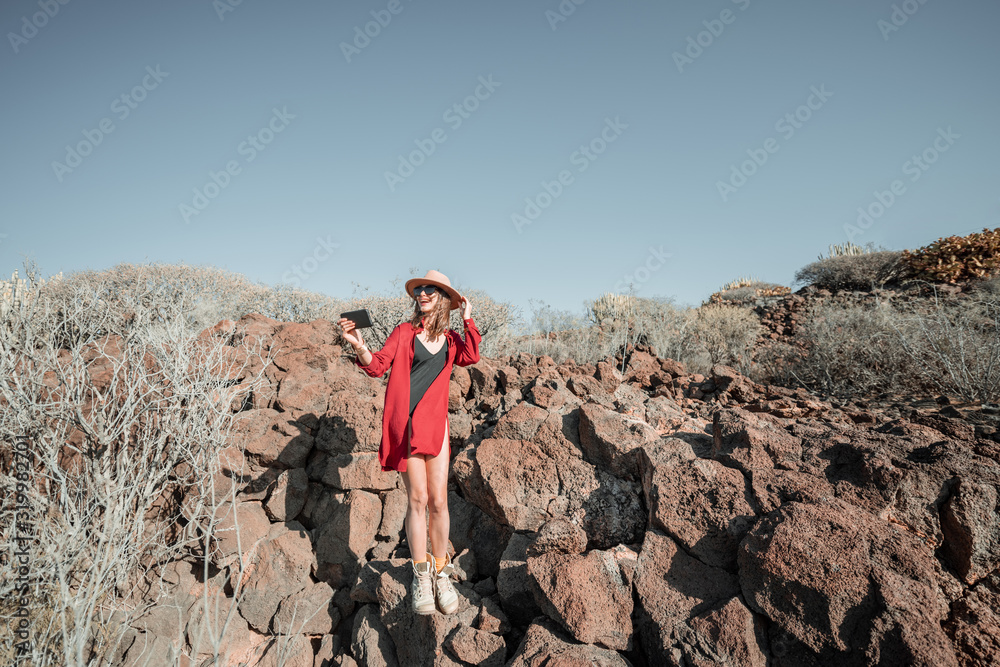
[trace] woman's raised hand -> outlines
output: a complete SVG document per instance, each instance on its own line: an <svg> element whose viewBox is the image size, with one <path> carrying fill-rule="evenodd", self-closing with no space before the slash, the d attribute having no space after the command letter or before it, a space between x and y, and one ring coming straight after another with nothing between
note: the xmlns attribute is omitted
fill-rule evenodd
<svg viewBox="0 0 1000 667"><path fill-rule="evenodd" d="M364 343L360 333L355 327L354 321L342 317L336 323L341 326L344 339L346 340L356 348L362 346Z"/></svg>
<svg viewBox="0 0 1000 667"><path fill-rule="evenodd" d="M469 319L471 316L471 305L468 299L463 295L460 300L460 304L463 310L462 319Z"/></svg>

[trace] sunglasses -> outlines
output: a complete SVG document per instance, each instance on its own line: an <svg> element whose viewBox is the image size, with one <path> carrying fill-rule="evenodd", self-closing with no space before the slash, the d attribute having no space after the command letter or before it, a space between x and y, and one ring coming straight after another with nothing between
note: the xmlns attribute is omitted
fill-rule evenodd
<svg viewBox="0 0 1000 667"><path fill-rule="evenodd" d="M424 285L422 286L418 286L413 289L413 296L418 298L421 294L426 293L432 295L438 291L438 287L431 285Z"/></svg>

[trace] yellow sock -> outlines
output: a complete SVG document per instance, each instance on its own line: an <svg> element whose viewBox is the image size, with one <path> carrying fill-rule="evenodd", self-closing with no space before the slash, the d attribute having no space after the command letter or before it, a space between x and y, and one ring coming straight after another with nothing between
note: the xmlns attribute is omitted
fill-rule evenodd
<svg viewBox="0 0 1000 667"><path fill-rule="evenodd" d="M421 560L412 559L414 563L414 564L418 564L426 562L426 557L424 558L419 559Z"/></svg>
<svg viewBox="0 0 1000 667"><path fill-rule="evenodd" d="M441 557L434 556L435 566L436 571L439 572L443 569L447 561L447 556Z"/></svg>

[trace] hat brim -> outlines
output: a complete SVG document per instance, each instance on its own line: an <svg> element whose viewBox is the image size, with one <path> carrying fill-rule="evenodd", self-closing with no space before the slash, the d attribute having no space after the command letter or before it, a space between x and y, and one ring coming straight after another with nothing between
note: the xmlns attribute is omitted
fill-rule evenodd
<svg viewBox="0 0 1000 667"><path fill-rule="evenodd" d="M459 309L460 305L461 295L454 288L432 279L420 278L415 278L407 281L404 286L406 294L412 299L416 300L412 293L413 288L419 285L429 284L440 288L448 293L451 301L451 310Z"/></svg>

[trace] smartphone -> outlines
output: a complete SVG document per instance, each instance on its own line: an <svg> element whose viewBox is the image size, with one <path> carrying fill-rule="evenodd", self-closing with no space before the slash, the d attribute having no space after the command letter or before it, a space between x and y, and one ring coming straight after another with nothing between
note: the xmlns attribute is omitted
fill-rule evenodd
<svg viewBox="0 0 1000 667"><path fill-rule="evenodd" d="M372 327L373 325L367 309L360 309L339 314L341 317L353 321L357 329Z"/></svg>

